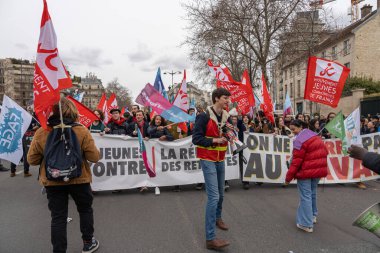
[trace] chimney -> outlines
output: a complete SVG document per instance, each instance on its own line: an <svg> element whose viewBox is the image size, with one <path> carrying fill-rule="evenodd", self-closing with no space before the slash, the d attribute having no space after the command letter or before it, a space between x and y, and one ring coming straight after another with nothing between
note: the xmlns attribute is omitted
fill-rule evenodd
<svg viewBox="0 0 380 253"><path fill-rule="evenodd" d="M364 5L361 9L361 18L363 18L372 12L372 6L368 4L366 5ZM379 3L379 0L378 1Z"/></svg>

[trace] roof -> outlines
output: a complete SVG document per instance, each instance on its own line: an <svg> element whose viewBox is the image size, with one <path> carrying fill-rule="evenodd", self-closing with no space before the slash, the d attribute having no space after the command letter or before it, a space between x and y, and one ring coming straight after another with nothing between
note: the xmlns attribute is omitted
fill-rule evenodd
<svg viewBox="0 0 380 253"><path fill-rule="evenodd" d="M325 40L316 46L315 51L321 51L326 48L334 44L338 41L348 37L348 36L353 35L353 30L357 28L361 25L367 21L377 13L377 8L376 10L372 12L368 15L363 18L336 32L332 34Z"/></svg>

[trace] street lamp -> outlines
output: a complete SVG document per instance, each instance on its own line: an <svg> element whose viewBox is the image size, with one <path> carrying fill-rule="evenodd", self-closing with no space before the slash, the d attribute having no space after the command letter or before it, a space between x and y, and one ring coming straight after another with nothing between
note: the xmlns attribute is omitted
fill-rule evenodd
<svg viewBox="0 0 380 253"><path fill-rule="evenodd" d="M176 74L180 74L183 72L179 71L175 71L174 73L173 69L171 72L165 72L162 74L170 74L172 77L172 88L173 86L173 76Z"/></svg>

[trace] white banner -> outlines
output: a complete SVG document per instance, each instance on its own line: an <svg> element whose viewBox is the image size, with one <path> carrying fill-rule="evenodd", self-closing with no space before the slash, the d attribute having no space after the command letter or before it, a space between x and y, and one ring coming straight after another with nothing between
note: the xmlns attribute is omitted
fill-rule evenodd
<svg viewBox="0 0 380 253"><path fill-rule="evenodd" d="M286 161L289 159L292 153L292 140L287 137L281 136L276 136L268 134L245 133L245 142L248 147L244 151L244 155L248 162L247 164L243 164L243 181L273 183L284 183L287 171ZM373 172L362 166L361 161L342 155L342 142L338 139L333 139L329 140L323 140L329 153L327 158L329 170L326 178L320 181L320 183L332 184L333 183L343 183L365 181L380 178L380 176ZM371 151L378 152L380 147L380 133L361 136L363 147Z"/></svg>
<svg viewBox="0 0 380 253"><path fill-rule="evenodd" d="M199 165L199 161L196 157L195 148L191 141L191 137L186 138L169 142L163 142L153 139L144 142L146 147L147 155L151 165L155 168L157 176L153 178L149 178L144 165L139 149L138 138L109 135L100 136L99 134L93 134L96 145L100 150L101 156L101 160L97 163L91 165L93 177L92 189L95 191L136 188L144 186L154 187L155 186L165 186L182 185L200 183L204 182L203 174ZM238 156L232 156L227 150L225 162L226 180L239 179L239 173Z"/></svg>

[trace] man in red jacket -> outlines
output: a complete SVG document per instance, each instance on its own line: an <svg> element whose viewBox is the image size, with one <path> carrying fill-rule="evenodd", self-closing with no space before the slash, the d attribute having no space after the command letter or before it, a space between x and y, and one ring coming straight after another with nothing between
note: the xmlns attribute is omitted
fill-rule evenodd
<svg viewBox="0 0 380 253"><path fill-rule="evenodd" d="M317 186L321 177L327 176L327 158L328 152L321 138L315 133L307 128L306 123L300 120L295 120L291 122L290 127L291 131L296 135L293 144L293 151L291 164L286 176L286 184L289 184L291 180L296 179L300 198L300 203L297 210L296 223L298 228L307 232L313 232L313 226L317 221L317 216L318 212L317 207Z"/></svg>
<svg viewBox="0 0 380 253"><path fill-rule="evenodd" d="M223 109L230 103L230 92L223 88L218 88L212 92L212 97L213 105L207 108L206 112L199 114L196 118L194 130L192 137L193 144L197 146L197 156L200 160L200 164L203 172L208 199L206 209L206 247L209 249L220 249L229 245L228 241L220 239L216 239L215 230L216 226L223 230L228 230L227 226L223 221L221 217L222 213L222 206L224 194L225 168L224 160L227 147L227 140L223 135L223 129L229 117L228 112Z"/></svg>

